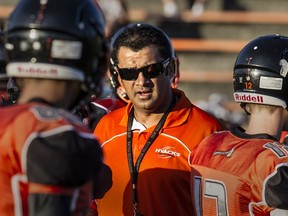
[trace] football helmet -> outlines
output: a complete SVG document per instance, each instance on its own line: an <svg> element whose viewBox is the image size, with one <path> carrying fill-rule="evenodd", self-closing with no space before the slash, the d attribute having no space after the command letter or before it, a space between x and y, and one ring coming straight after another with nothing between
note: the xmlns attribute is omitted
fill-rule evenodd
<svg viewBox="0 0 288 216"><path fill-rule="evenodd" d="M7 65L6 70L9 77L23 77L68 80L76 80L83 83L82 88L83 92L88 93L97 93L107 70L107 44L104 36L105 26L105 22L103 14L100 8L91 0L75 0L71 1L61 0L56 1L46 0L27 0L19 2L9 18L7 24L7 33L5 41L5 47L7 51L9 63Z"/></svg>
<svg viewBox="0 0 288 216"><path fill-rule="evenodd" d="M233 79L234 89L234 101L241 103L241 107L247 103L252 103L279 106L286 108L288 103L288 37L276 34L274 35L267 35L258 37L247 44L240 52L236 60L234 67Z"/></svg>
<svg viewBox="0 0 288 216"><path fill-rule="evenodd" d="M139 50L149 45L153 44L159 46L160 53L163 57L165 59L170 57L174 59L173 63L175 67L174 71L177 81L171 84L172 87L176 88L179 80L179 63L178 59L175 55L174 49L170 40L167 34L159 28L155 26L149 24L143 23L132 23L123 27L115 33L113 37L111 38L110 47L109 69L110 73L109 77L112 87L119 98L128 103L129 99L121 83L120 78L117 71L115 68L118 64L118 53L120 47L125 46L134 50Z"/></svg>

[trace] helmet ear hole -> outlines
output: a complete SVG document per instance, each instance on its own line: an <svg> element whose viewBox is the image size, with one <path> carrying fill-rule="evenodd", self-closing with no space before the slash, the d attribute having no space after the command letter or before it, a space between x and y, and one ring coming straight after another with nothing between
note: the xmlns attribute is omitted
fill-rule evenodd
<svg viewBox="0 0 288 216"><path fill-rule="evenodd" d="M240 103L240 106L248 116L251 115L249 108L250 107L245 106L248 104L244 103Z"/></svg>

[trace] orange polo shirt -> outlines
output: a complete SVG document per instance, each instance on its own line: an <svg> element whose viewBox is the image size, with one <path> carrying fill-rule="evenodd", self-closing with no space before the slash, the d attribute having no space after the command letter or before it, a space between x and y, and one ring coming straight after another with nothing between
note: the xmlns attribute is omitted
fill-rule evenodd
<svg viewBox="0 0 288 216"><path fill-rule="evenodd" d="M189 182L191 169L188 163L188 157L192 148L193 148L205 137L213 132L221 129L221 126L215 118L191 104L189 100L182 91L174 89L173 92L179 99L173 110L169 114L159 135L153 143L144 157L140 166L137 183L138 203L138 209L140 213L151 216L156 215L174 216L177 215L192 215L191 199ZM126 145L126 137L128 114L133 104L128 104L128 106L114 111L104 116L97 126L94 132L101 142L106 164L110 166L112 170L113 182L112 188L107 192L103 199L97 201L99 215L116 216L126 215L125 216L133 215L132 189L128 164ZM134 122L132 127L133 131L132 149L135 162L147 140L156 126L142 130Z"/></svg>

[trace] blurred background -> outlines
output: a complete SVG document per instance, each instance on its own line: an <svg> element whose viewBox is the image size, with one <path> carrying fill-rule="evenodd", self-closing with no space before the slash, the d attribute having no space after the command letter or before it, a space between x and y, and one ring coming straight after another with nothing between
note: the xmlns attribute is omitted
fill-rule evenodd
<svg viewBox="0 0 288 216"><path fill-rule="evenodd" d="M233 102L233 95L232 74L234 62L240 49L248 42L256 37L266 34L279 34L288 35L288 0L96 0L103 10L109 23L109 29L107 29L107 38L110 38L115 31L122 26L130 22L144 22L154 24L160 27L171 37L174 48L180 59L180 84L179 88L185 91L186 95L197 105L222 119L238 123L245 120L244 114L239 105ZM0 0L0 21L5 24L5 20L17 1L15 0Z"/></svg>

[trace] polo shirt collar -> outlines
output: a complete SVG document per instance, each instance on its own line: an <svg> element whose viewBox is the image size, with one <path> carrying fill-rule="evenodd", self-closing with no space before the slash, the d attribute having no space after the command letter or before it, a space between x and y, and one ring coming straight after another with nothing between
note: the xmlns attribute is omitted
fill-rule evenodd
<svg viewBox="0 0 288 216"><path fill-rule="evenodd" d="M176 89L172 89L173 94L177 97L177 101L176 104L173 109L169 114L164 124L163 128L166 128L173 127L181 125L186 122L191 112L192 105L189 99L188 99L183 91ZM127 127L127 125L129 113L133 105L130 101L126 107L125 113L123 117L120 122L120 125L123 126ZM134 120L133 123L134 125Z"/></svg>

